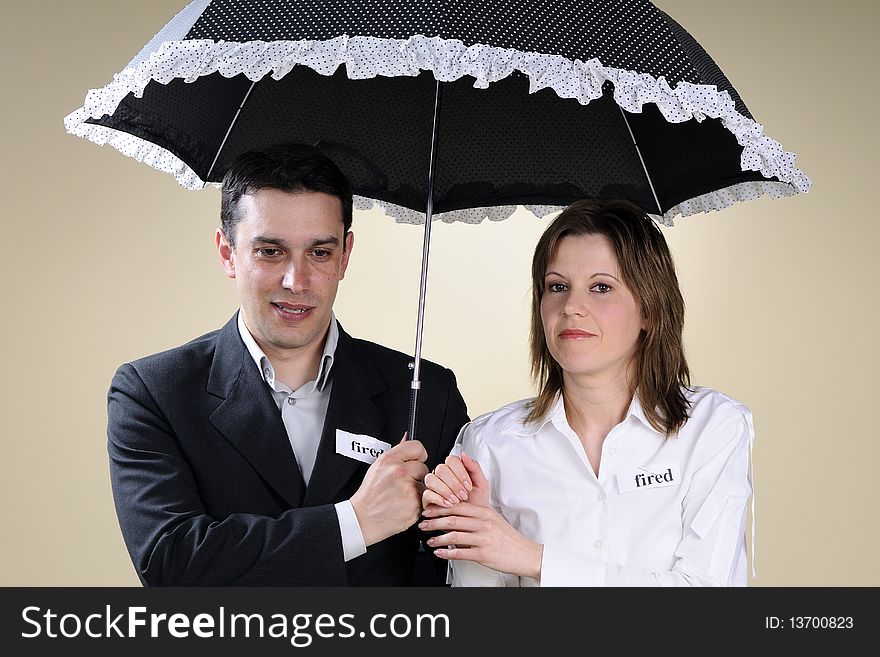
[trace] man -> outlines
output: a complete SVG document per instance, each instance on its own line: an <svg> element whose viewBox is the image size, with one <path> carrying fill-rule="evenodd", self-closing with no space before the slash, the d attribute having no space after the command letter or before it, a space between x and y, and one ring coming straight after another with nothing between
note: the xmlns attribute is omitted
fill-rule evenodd
<svg viewBox="0 0 880 657"><path fill-rule="evenodd" d="M348 181L330 160L309 147L288 145L243 155L235 161L223 181L220 228L215 237L223 272L236 281L242 308L224 327L182 346L119 367L109 391L108 447L114 500L125 541L142 582L149 585L411 585L421 536L412 526L418 518L425 474L446 456L468 415L452 371L427 362L423 364L417 441L401 441L408 417L411 372L407 355L347 335L333 315L333 303L353 250L352 197Z"/></svg>

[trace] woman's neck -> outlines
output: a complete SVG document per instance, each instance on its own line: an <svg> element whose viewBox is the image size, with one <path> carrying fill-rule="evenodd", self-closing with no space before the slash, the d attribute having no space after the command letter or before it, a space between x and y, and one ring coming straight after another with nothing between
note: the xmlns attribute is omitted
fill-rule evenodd
<svg viewBox="0 0 880 657"><path fill-rule="evenodd" d="M599 377L576 376L563 373L564 390L563 397L567 418L570 426L581 439L603 440L610 430L623 420L631 403L633 395L629 377L625 371L611 376Z"/></svg>

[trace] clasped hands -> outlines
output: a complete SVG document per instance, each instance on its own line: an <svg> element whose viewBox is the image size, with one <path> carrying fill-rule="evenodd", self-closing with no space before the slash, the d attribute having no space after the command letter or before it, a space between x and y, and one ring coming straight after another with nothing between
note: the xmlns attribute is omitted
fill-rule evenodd
<svg viewBox="0 0 880 657"><path fill-rule="evenodd" d="M440 530L446 533L428 539L427 544L435 549L435 555L448 560L467 560L476 562L500 572L540 579L543 546L526 538L507 522L502 515L489 506L489 485L478 462L463 452L461 457L451 456L424 477L425 491L421 494L424 520L417 525L424 531Z"/></svg>

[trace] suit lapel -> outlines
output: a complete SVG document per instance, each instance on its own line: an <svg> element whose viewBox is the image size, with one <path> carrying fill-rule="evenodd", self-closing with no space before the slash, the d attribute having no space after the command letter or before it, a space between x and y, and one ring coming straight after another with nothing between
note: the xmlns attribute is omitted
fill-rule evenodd
<svg viewBox="0 0 880 657"><path fill-rule="evenodd" d="M280 414L269 389L265 383L239 335L236 315L220 330L207 388L207 392L225 399L210 417L210 422L242 455L269 485L292 507L302 506L305 487Z"/></svg>
<svg viewBox="0 0 880 657"><path fill-rule="evenodd" d="M309 506L331 503L337 494L355 474L366 470L367 464L336 453L336 430L380 438L387 422L385 415L372 399L386 389L386 384L373 365L360 359L353 339L344 332L340 325L339 336L332 369L332 389L315 465L305 496L304 505Z"/></svg>

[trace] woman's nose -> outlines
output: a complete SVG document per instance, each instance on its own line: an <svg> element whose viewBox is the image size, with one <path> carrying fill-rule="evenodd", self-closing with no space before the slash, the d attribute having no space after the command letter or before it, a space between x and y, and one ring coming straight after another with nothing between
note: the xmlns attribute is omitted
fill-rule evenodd
<svg viewBox="0 0 880 657"><path fill-rule="evenodd" d="M583 295L574 292L567 295L563 307L563 313L567 316L584 316L589 313L587 301Z"/></svg>

